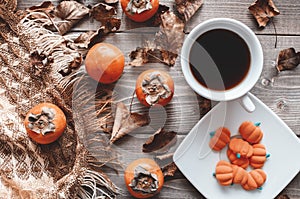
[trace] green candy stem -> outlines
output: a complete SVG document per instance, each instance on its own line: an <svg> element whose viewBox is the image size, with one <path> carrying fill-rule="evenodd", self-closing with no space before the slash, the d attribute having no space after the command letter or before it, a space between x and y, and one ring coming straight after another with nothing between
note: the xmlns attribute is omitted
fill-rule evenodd
<svg viewBox="0 0 300 199"><path fill-rule="evenodd" d="M215 131L209 133L212 138L215 134Z"/></svg>
<svg viewBox="0 0 300 199"><path fill-rule="evenodd" d="M259 126L261 125L261 122L257 122L253 124L258 127Z"/></svg>
<svg viewBox="0 0 300 199"><path fill-rule="evenodd" d="M212 177L216 177L216 173L211 174L214 176Z"/></svg>
<svg viewBox="0 0 300 199"><path fill-rule="evenodd" d="M270 156L270 154L266 154L266 158L269 158Z"/></svg>
<svg viewBox="0 0 300 199"><path fill-rule="evenodd" d="M256 188L259 190L260 190L264 189L261 187Z"/></svg>
<svg viewBox="0 0 300 199"><path fill-rule="evenodd" d="M237 153L236 156L239 160L241 157L240 153Z"/></svg>

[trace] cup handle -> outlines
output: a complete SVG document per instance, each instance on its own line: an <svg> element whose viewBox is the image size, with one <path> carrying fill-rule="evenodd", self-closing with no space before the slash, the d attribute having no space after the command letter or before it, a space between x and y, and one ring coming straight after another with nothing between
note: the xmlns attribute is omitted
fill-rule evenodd
<svg viewBox="0 0 300 199"><path fill-rule="evenodd" d="M239 98L239 101L241 105L246 111L250 113L254 111L255 110L255 106L247 94L245 94L245 95Z"/></svg>

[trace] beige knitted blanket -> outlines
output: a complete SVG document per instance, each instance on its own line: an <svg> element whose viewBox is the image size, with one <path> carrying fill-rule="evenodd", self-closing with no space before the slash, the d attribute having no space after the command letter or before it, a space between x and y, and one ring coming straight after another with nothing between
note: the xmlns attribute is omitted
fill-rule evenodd
<svg viewBox="0 0 300 199"><path fill-rule="evenodd" d="M40 21L31 20L28 16L20 17L15 10L16 6L5 1L0 3L0 198L114 198L118 191L114 184L102 173L99 167L111 158L111 153L105 152L106 142L104 135L96 138L90 142L102 141L96 146L102 149L103 160L90 155L80 136L87 135L101 129L101 124L97 117L90 119L86 116L95 112L97 108L88 106L96 99L86 96L94 96L95 92L84 74L80 73L81 56L76 49L72 47L72 41L44 29ZM61 108L67 116L68 125L62 137L57 141L48 145L38 145L29 139L23 125L23 120L27 112L35 105L42 102L52 102Z"/></svg>

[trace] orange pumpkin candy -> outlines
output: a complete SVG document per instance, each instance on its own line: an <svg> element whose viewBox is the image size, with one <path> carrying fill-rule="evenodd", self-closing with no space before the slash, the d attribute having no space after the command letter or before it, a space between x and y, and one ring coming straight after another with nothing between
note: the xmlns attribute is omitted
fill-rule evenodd
<svg viewBox="0 0 300 199"><path fill-rule="evenodd" d="M267 157L266 156L266 149L264 145L262 144L254 144L253 147L253 154L250 158L250 165L254 168L262 168L265 162Z"/></svg>
<svg viewBox="0 0 300 199"><path fill-rule="evenodd" d="M230 163L226 161L222 160L217 163L215 171L215 176L218 181L220 185L227 186L232 184L233 180L233 170Z"/></svg>
<svg viewBox="0 0 300 199"><path fill-rule="evenodd" d="M263 133L259 126L260 126L260 123L257 123L253 124L253 123L249 121L246 121L242 123L239 128L239 132L243 138L244 139L250 143L253 144L259 143L261 140L263 136Z"/></svg>
<svg viewBox="0 0 300 199"><path fill-rule="evenodd" d="M236 184L245 184L247 182L248 178L248 172L244 169L241 167L234 165L232 165L233 173L233 183Z"/></svg>
<svg viewBox="0 0 300 199"><path fill-rule="evenodd" d="M214 134L209 143L209 145L213 150L218 151L222 150L230 141L230 137L231 133L230 133L229 129L228 129L224 127L219 127L214 133Z"/></svg>
<svg viewBox="0 0 300 199"><path fill-rule="evenodd" d="M251 157L253 153L253 147L247 142L242 139L236 138L234 138L230 140L229 145L229 149L233 151L237 156L238 158L242 157L247 158Z"/></svg>
<svg viewBox="0 0 300 199"><path fill-rule="evenodd" d="M233 165L236 165L245 169L248 167L249 163L249 159L247 158L242 157L238 158L234 152L228 148L227 152L227 156L230 161Z"/></svg>
<svg viewBox="0 0 300 199"><path fill-rule="evenodd" d="M259 169L257 169L250 171L248 174L248 178L246 183L241 185L246 190L253 190L259 188L265 183L267 176L265 172L263 170Z"/></svg>

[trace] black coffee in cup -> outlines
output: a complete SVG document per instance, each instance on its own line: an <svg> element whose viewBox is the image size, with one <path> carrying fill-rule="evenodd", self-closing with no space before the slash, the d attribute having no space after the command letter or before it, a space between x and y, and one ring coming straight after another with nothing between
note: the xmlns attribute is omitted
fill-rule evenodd
<svg viewBox="0 0 300 199"><path fill-rule="evenodd" d="M239 84L246 77L250 67L250 51L245 41L237 34L229 30L223 29L214 29L204 33L197 38L195 43L193 44L189 54L189 65L194 77L200 84L209 89L223 91L233 88Z"/></svg>

